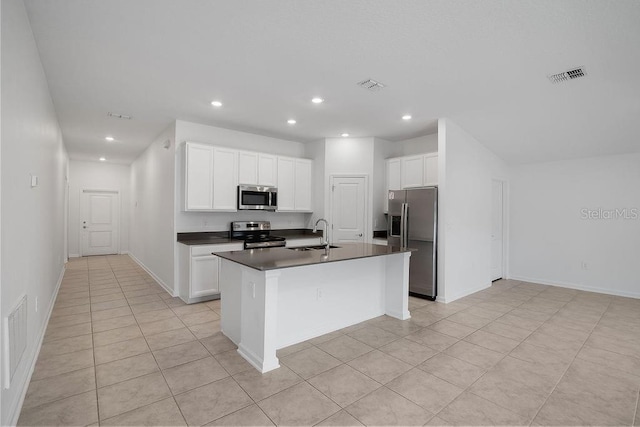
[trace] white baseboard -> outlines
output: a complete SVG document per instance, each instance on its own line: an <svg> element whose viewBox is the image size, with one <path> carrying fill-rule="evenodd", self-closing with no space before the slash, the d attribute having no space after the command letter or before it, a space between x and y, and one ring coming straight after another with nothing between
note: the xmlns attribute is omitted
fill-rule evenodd
<svg viewBox="0 0 640 427"><path fill-rule="evenodd" d="M447 298L445 298L441 296L437 296L436 299L437 302L448 303L452 302L472 294L483 290L488 288L492 286L492 282L488 284L479 286L479 287L467 290L453 297Z"/></svg>
<svg viewBox="0 0 640 427"><path fill-rule="evenodd" d="M17 424L26 395L35 367L43 341L44 337L55 303L64 275L67 266L64 263L60 274L48 308L48 313L40 331L38 333L37 343L30 356L29 367L28 373L21 384L19 384L20 388L19 398L16 402L18 403L9 409L10 416L6 418L12 421L10 425L15 426Z"/></svg>
<svg viewBox="0 0 640 427"><path fill-rule="evenodd" d="M579 290L610 295L640 299L640 292L630 292L620 291L613 289L591 287L568 282L556 281L551 281L543 279L511 275L509 279L541 284L557 287Z"/></svg>
<svg viewBox="0 0 640 427"><path fill-rule="evenodd" d="M70 254L69 253L68 258L78 258L82 256L79 254Z"/></svg>
<svg viewBox="0 0 640 427"><path fill-rule="evenodd" d="M169 286L156 275L134 255L131 253L126 254L130 257L142 268L159 284L165 289L167 293L174 297L179 296Z"/></svg>

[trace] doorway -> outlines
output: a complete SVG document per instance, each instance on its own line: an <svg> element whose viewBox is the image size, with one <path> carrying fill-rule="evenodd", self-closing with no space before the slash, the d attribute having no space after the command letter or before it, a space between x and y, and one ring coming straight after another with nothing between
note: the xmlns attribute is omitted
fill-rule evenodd
<svg viewBox="0 0 640 427"><path fill-rule="evenodd" d="M492 206L491 245L491 280L494 281L504 277L504 247L503 243L504 205L503 194L504 186L502 181L493 180L492 183Z"/></svg>
<svg viewBox="0 0 640 427"><path fill-rule="evenodd" d="M80 204L80 243L81 256L102 255L115 254L119 253L119 220L120 204L118 191L100 190L82 190Z"/></svg>
<svg viewBox="0 0 640 427"><path fill-rule="evenodd" d="M331 234L331 243L362 242L368 240L365 238L367 226L368 176L332 176L330 181L331 189L331 207L330 212Z"/></svg>

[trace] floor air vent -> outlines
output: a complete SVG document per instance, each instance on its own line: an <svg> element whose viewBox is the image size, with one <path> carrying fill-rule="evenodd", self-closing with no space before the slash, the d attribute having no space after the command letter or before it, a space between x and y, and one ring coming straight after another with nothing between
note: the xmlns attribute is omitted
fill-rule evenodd
<svg viewBox="0 0 640 427"><path fill-rule="evenodd" d="M4 333L5 339L4 358L4 372L5 382L4 387L8 389L18 366L25 352L27 343L27 315L28 311L27 296L25 295L20 300L18 304L4 320Z"/></svg>
<svg viewBox="0 0 640 427"><path fill-rule="evenodd" d="M579 78L586 76L586 72L584 67L579 67L560 73L547 76L551 82L555 84Z"/></svg>

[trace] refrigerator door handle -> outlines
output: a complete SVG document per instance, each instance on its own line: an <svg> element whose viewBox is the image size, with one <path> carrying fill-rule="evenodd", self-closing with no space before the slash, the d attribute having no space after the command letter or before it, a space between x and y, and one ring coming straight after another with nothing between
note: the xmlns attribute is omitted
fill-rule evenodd
<svg viewBox="0 0 640 427"><path fill-rule="evenodd" d="M408 237L407 227L408 225L407 219L408 203L402 203L401 212L400 236L400 248L406 248L408 243L407 241Z"/></svg>

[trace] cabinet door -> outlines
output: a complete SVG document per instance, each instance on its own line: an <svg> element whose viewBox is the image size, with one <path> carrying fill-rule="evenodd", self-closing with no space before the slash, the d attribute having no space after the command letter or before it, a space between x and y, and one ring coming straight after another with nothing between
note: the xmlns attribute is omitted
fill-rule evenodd
<svg viewBox="0 0 640 427"><path fill-rule="evenodd" d="M238 155L238 184L254 185L258 185L259 182L258 177L258 153L246 152L240 151Z"/></svg>
<svg viewBox="0 0 640 427"><path fill-rule="evenodd" d="M236 150L214 147L213 166L213 209L224 211L237 211L237 181L238 177L237 170L237 163L238 153Z"/></svg>
<svg viewBox="0 0 640 427"><path fill-rule="evenodd" d="M213 153L214 147L202 144L186 143L185 156L185 210L209 210L213 209Z"/></svg>
<svg viewBox="0 0 640 427"><path fill-rule="evenodd" d="M401 190L401 161L398 157L394 159L387 159L386 164L386 185L384 197L384 212L388 212L388 190Z"/></svg>
<svg viewBox="0 0 640 427"><path fill-rule="evenodd" d="M434 186L438 184L438 155L424 155L424 186Z"/></svg>
<svg viewBox="0 0 640 427"><path fill-rule="evenodd" d="M277 168L278 208L279 211L292 211L295 209L294 200L295 195L294 191L295 165L295 158L278 157Z"/></svg>
<svg viewBox="0 0 640 427"><path fill-rule="evenodd" d="M277 186L277 157L272 155L262 154L258 154L258 175L257 184L261 186Z"/></svg>
<svg viewBox="0 0 640 427"><path fill-rule="evenodd" d="M204 297L219 292L219 284L218 280L219 266L219 257L212 255L206 256L191 257L190 297L193 298Z"/></svg>
<svg viewBox="0 0 640 427"><path fill-rule="evenodd" d="M424 158L422 154L418 156L402 157L401 177L402 175L402 188L420 187L424 185L424 177L423 173L424 163Z"/></svg>
<svg viewBox="0 0 640 427"><path fill-rule="evenodd" d="M312 188L312 161L305 159L295 159L295 180L294 201L295 211L312 211L311 201L312 202L311 196Z"/></svg>

